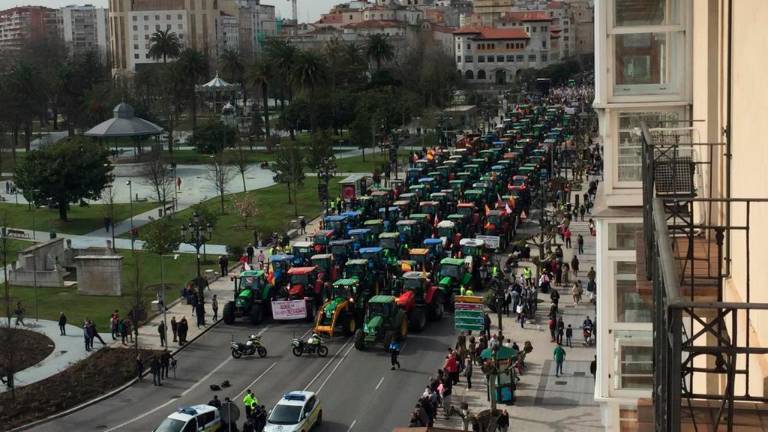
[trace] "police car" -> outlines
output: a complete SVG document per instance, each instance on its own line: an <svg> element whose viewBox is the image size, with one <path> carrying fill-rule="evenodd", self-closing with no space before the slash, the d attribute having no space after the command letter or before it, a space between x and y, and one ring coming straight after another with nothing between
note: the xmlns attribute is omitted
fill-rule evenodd
<svg viewBox="0 0 768 432"><path fill-rule="evenodd" d="M218 409L208 405L196 405L182 408L167 417L153 432L212 432L219 431L222 425Z"/></svg>
<svg viewBox="0 0 768 432"><path fill-rule="evenodd" d="M270 412L264 432L307 432L313 427L322 423L322 409L318 398L315 393L304 391L294 391L285 394Z"/></svg>

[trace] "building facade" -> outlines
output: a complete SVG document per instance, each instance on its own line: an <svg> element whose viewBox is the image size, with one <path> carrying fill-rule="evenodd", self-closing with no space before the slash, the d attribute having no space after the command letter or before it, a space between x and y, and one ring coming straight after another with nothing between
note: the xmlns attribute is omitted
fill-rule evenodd
<svg viewBox="0 0 768 432"><path fill-rule="evenodd" d="M60 14L58 10L40 6L23 6L0 11L0 51L5 53L18 51L26 44L31 41L50 37L61 38Z"/></svg>
<svg viewBox="0 0 768 432"><path fill-rule="evenodd" d="M239 50L242 54L253 58L262 47L268 37L272 37L278 35L278 22L276 18L275 9L274 5L269 5L261 4L260 0L238 0L237 5L237 23L239 35Z"/></svg>
<svg viewBox="0 0 768 432"><path fill-rule="evenodd" d="M67 6L60 9L62 37L72 55L79 56L91 52L95 52L99 54L103 61L107 61L110 47L109 39L108 12L106 8L98 8L91 5L83 6Z"/></svg>
<svg viewBox="0 0 768 432"><path fill-rule="evenodd" d="M502 84L513 81L519 69L541 67L549 62L546 56L542 57L537 49L532 48L531 37L523 28L509 28L501 29L468 27L454 31L454 41L457 69L469 83Z"/></svg>

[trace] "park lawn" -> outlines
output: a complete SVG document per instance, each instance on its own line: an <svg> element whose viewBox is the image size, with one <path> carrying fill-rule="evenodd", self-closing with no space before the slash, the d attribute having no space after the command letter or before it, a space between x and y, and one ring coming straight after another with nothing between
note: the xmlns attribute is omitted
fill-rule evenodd
<svg viewBox="0 0 768 432"><path fill-rule="evenodd" d="M388 152L380 152L378 150L366 149L365 161L363 161L362 155L358 155L346 158L336 158L337 172L350 173L372 173L374 169L379 168L383 173L383 166L389 162L388 156ZM398 159L402 161L410 153L406 150L398 150Z"/></svg>
<svg viewBox="0 0 768 432"><path fill-rule="evenodd" d="M225 195L225 214L221 215L219 197L212 198L202 203L218 216L210 243L244 247L253 242L253 232L256 228L261 234L261 238L265 240L274 232L282 234L290 228L290 221L296 218L293 204L288 205L287 196L287 187L281 184L246 192L250 196L254 198L259 214L249 219L248 228L244 228L243 219L235 212L233 201L240 198L244 193ZM322 211L322 204L318 198L317 191L318 182L316 176L306 177L303 187L298 190L297 212L309 221L320 215ZM177 225L188 222L194 211L190 208L177 213L172 222ZM334 197L339 195L340 191L339 185L340 177L333 177L329 186L329 196ZM120 237L127 238L127 234Z"/></svg>
<svg viewBox="0 0 768 432"><path fill-rule="evenodd" d="M72 205L68 214L68 222L60 221L57 209L39 208L33 211L25 204L0 203L0 224L9 227L24 229L34 229L38 231L52 231L69 234L85 234L104 227L104 217L109 214L109 206L102 204L92 204L83 207L76 205ZM114 223L130 218L131 205L127 203L114 204ZM154 202L133 202L133 215L139 214L157 207Z"/></svg>
<svg viewBox="0 0 768 432"><path fill-rule="evenodd" d="M118 252L124 257L122 275L122 297L79 295L76 288L60 288L38 287L38 311L41 319L57 320L60 312L64 311L70 324L80 326L86 318L93 319L101 332L109 333L109 315L117 308L123 316L131 309L136 300L135 267L136 261L129 250ZM166 287L166 302L169 303L180 296L180 290L196 273L196 262L194 254L181 254L175 262L171 257L163 257L164 279ZM147 311L150 311L150 304L156 297L156 289L160 284L160 273L159 260L156 255L144 252L135 252L139 263L140 279L142 288L141 297ZM35 317L34 297L35 299L34 287L11 286L10 291L12 302L21 301L24 306L28 319ZM216 267L211 257L209 259L210 264L203 266L203 269Z"/></svg>
<svg viewBox="0 0 768 432"><path fill-rule="evenodd" d="M21 240L8 238L6 241L7 253L7 260L9 263L15 261L19 252L35 244L34 241ZM1 255L0 259L2 259Z"/></svg>

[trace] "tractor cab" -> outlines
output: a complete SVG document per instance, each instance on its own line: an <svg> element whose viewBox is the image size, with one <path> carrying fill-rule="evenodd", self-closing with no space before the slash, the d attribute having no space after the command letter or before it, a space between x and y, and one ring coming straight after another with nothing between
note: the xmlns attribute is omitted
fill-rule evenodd
<svg viewBox="0 0 768 432"><path fill-rule="evenodd" d="M327 251L328 244L334 239L335 232L332 230L320 230L314 234L313 238L314 248L315 253L321 253Z"/></svg>
<svg viewBox="0 0 768 432"><path fill-rule="evenodd" d="M365 217L365 218L374 216L374 209L376 209L375 204L373 200L370 196L364 195L357 198L356 211L360 212L361 218Z"/></svg>
<svg viewBox="0 0 768 432"><path fill-rule="evenodd" d="M372 265L374 269L381 271L385 270L384 256L384 252L383 248L379 247L367 247L365 248L360 248L359 253L361 258L369 261Z"/></svg>
<svg viewBox="0 0 768 432"><path fill-rule="evenodd" d="M419 210L422 214L426 214L434 217L437 212L438 214L440 202L434 201L422 201L419 205ZM414 218L414 215L411 215L411 218Z"/></svg>
<svg viewBox="0 0 768 432"><path fill-rule="evenodd" d="M401 340L406 337L408 329L408 323L404 311L398 307L395 296L377 295L368 300L363 327L355 332L354 345L356 349L363 350L367 347L373 344L383 343L384 348L388 349L390 343L394 340Z"/></svg>
<svg viewBox="0 0 768 432"><path fill-rule="evenodd" d="M417 228L418 230L415 239L422 237L431 235L431 229L432 225L431 222L432 218L429 214L425 213L414 213L410 215L410 219L418 222Z"/></svg>
<svg viewBox="0 0 768 432"><path fill-rule="evenodd" d="M527 188L528 179L528 175L521 175L519 174L512 177L512 180L508 188L511 191L519 191L523 190Z"/></svg>
<svg viewBox="0 0 768 432"><path fill-rule="evenodd" d="M457 207L457 212L461 215L463 219L467 220L471 218L471 216L475 213L476 209L475 203L470 202L468 203L459 203Z"/></svg>
<svg viewBox="0 0 768 432"><path fill-rule="evenodd" d="M453 258L444 258L440 263L440 267L437 278L439 286L445 293L451 297L457 295L461 295L461 287L468 287L471 280L471 275L468 271L465 259Z"/></svg>
<svg viewBox="0 0 768 432"><path fill-rule="evenodd" d="M429 253L433 259L437 261L441 259L445 255L444 244L443 240L440 238L428 238L423 240L423 246L429 250Z"/></svg>
<svg viewBox="0 0 768 432"><path fill-rule="evenodd" d="M468 171L461 171L456 174L456 179L460 180L464 184L465 184L471 181L475 176L472 172Z"/></svg>
<svg viewBox="0 0 768 432"><path fill-rule="evenodd" d="M401 199L393 202L393 206L398 210L398 215L403 217L407 217L410 213L412 209L412 202L408 199ZM396 220L391 221L396 223Z"/></svg>
<svg viewBox="0 0 768 432"><path fill-rule="evenodd" d="M347 231L347 216L341 215L333 215L331 216L326 216L323 221L325 229L333 231L334 235L334 238L345 238Z"/></svg>
<svg viewBox="0 0 768 432"><path fill-rule="evenodd" d="M329 252L334 256L334 260L340 265L338 266L343 266L347 260L353 255L353 240L349 239L343 240L335 240L330 242L329 247Z"/></svg>
<svg viewBox="0 0 768 432"><path fill-rule="evenodd" d="M413 167L406 169L406 184L409 185L413 185L417 183L419 178L421 177L423 170L419 168Z"/></svg>
<svg viewBox="0 0 768 432"><path fill-rule="evenodd" d="M438 223L437 228L437 232L438 236L443 243L446 247L448 243L452 243L454 236L457 232L456 225L454 221L448 220L443 220Z"/></svg>
<svg viewBox="0 0 768 432"><path fill-rule="evenodd" d="M312 266L316 266L318 273L318 278L324 282L337 280L339 272L334 260L333 254L327 253L325 254L317 254L312 256L310 261Z"/></svg>
<svg viewBox="0 0 768 432"><path fill-rule="evenodd" d="M504 165L498 164L491 166L491 172L494 174L497 181L506 182L507 178L507 173L508 173L507 169Z"/></svg>
<svg viewBox="0 0 768 432"><path fill-rule="evenodd" d="M409 193L415 194L415 201L419 201L427 196L429 191L424 184L419 183L409 187ZM402 195L399 197L404 198Z"/></svg>
<svg viewBox="0 0 768 432"><path fill-rule="evenodd" d="M322 282L318 280L317 268L313 266L307 267L293 267L288 272L289 280L287 292L289 299L294 300L308 298L319 298L322 288Z"/></svg>
<svg viewBox="0 0 768 432"><path fill-rule="evenodd" d="M315 251L313 243L309 241L298 241L293 244L292 248L293 262L293 266L301 266L308 265L311 257Z"/></svg>
<svg viewBox="0 0 768 432"><path fill-rule="evenodd" d="M427 176L434 179L434 183L432 184L431 191L435 191L436 190L447 182L447 174L445 175L439 171L432 171L428 173L427 172Z"/></svg>
<svg viewBox="0 0 768 432"><path fill-rule="evenodd" d="M428 272L431 271L431 264L429 258L429 249L423 248L411 248L409 251L409 255L410 259L416 263L415 270Z"/></svg>
<svg viewBox="0 0 768 432"><path fill-rule="evenodd" d="M346 223L346 228L347 230L356 228L360 226L362 213L359 211L346 211L341 214L341 216L345 216L347 218Z"/></svg>
<svg viewBox="0 0 768 432"><path fill-rule="evenodd" d="M483 232L485 235L498 236L500 240L499 246L501 250L505 250L511 238L513 231L513 218L503 210L492 210L486 213L486 221L483 227Z"/></svg>
<svg viewBox="0 0 768 432"><path fill-rule="evenodd" d="M474 206L481 206L484 204L485 194L484 190L478 189L469 189L464 192L464 199ZM461 207L463 203L459 205L459 213L463 214L462 207Z"/></svg>
<svg viewBox="0 0 768 432"><path fill-rule="evenodd" d="M367 228L362 228L360 229L354 229L349 231L349 237L353 242L353 251L356 252L362 247L366 247L372 245L374 236L371 230Z"/></svg>
<svg viewBox="0 0 768 432"><path fill-rule="evenodd" d="M273 283L277 286L283 285L287 280L287 273L292 266L293 260L293 256L291 255L278 254L270 256L269 260L272 271Z"/></svg>
<svg viewBox="0 0 768 432"><path fill-rule="evenodd" d="M244 317L248 317L252 324L258 325L263 321L270 306L270 300L272 293L272 287L267 280L266 273L261 270L248 270L240 273L238 278L234 278L234 300L226 303L223 312L223 318L226 324L233 324L236 318Z"/></svg>
<svg viewBox="0 0 768 432"><path fill-rule="evenodd" d="M461 239L460 243L462 255L466 259L471 257L472 268L474 269L484 263L489 259L485 253L485 243L483 240L471 238Z"/></svg>
<svg viewBox="0 0 768 432"><path fill-rule="evenodd" d="M380 219L368 219L363 224L364 228L368 229L372 232L373 238L376 238L380 233L384 232L384 221Z"/></svg>
<svg viewBox="0 0 768 432"><path fill-rule="evenodd" d="M474 163L467 164L463 167L465 172L469 172L470 174L469 178L466 180L470 180L479 176L481 171L481 166L476 163L472 162Z"/></svg>
<svg viewBox="0 0 768 432"><path fill-rule="evenodd" d="M405 273L399 278L398 283L399 296L397 298L397 303L400 308L406 311L411 329L415 331L422 331L425 327L428 319L437 320L441 319L443 315L445 299L442 291L437 287L432 284L426 273L422 272L413 271Z"/></svg>
<svg viewBox="0 0 768 432"><path fill-rule="evenodd" d="M466 181L462 179L457 179L459 180L451 180L449 183L450 188L453 192L453 198L456 199L462 196L463 191L466 183Z"/></svg>
<svg viewBox="0 0 768 432"><path fill-rule="evenodd" d="M417 221L413 220L402 220L397 222L396 226L398 234L399 234L401 243L407 244L413 241L417 237L419 229Z"/></svg>
<svg viewBox="0 0 768 432"><path fill-rule="evenodd" d="M391 206L386 209L382 207L379 210L379 218L383 221L384 225L384 231L390 231L394 227L394 223L399 219L401 211L400 207L396 206ZM387 219L387 212L389 217Z"/></svg>
<svg viewBox="0 0 768 432"><path fill-rule="evenodd" d="M370 194L371 199L374 203L374 208L380 208L384 206L391 197L391 193L387 191L378 190L380 191L375 191Z"/></svg>
<svg viewBox="0 0 768 432"><path fill-rule="evenodd" d="M419 185L423 186L423 194L419 197L424 200L431 192L437 190L437 180L433 177L423 177L419 179Z"/></svg>
<svg viewBox="0 0 768 432"><path fill-rule="evenodd" d="M389 255L396 257L400 256L399 255L400 249L400 236L398 232L386 232L379 235L379 246L383 249L389 251Z"/></svg>

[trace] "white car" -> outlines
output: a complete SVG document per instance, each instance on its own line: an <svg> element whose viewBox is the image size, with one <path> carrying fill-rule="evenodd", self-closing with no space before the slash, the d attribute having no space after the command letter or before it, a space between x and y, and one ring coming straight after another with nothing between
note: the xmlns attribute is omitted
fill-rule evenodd
<svg viewBox="0 0 768 432"><path fill-rule="evenodd" d="M207 405L197 405L182 408L168 416L153 432L197 432L202 431L209 432L218 431L221 427L221 422L219 412L217 408Z"/></svg>
<svg viewBox="0 0 768 432"><path fill-rule="evenodd" d="M315 426L322 424L322 409L318 398L315 393L304 391L294 391L285 394L270 412L267 421L264 432L307 432Z"/></svg>

